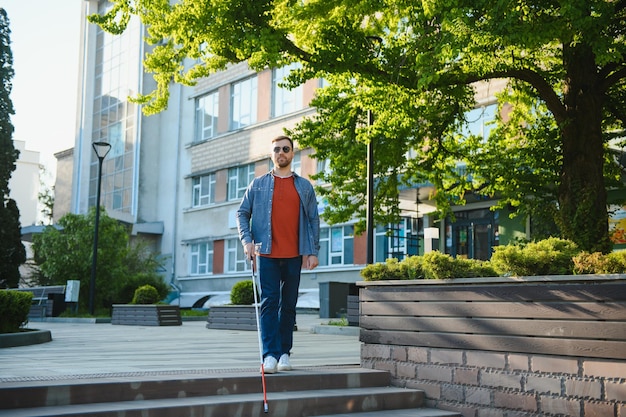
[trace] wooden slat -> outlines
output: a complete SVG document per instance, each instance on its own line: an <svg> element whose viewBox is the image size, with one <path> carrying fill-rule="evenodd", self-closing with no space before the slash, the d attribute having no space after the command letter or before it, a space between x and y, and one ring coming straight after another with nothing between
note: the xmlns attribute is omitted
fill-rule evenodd
<svg viewBox="0 0 626 417"><path fill-rule="evenodd" d="M615 321L620 320L626 320L626 301L621 302L600 303L586 302L575 303L567 302L548 302L544 303L528 302L504 302L500 303L492 302L361 302L361 315L400 316L462 317L486 317L556 319L603 320Z"/></svg>
<svg viewBox="0 0 626 417"><path fill-rule="evenodd" d="M597 358L626 359L626 342L610 341L597 342L592 340L570 339L534 338L500 335L468 335L437 333L426 333L391 331L360 330L360 340L365 343L444 348L523 353L586 357Z"/></svg>
<svg viewBox="0 0 626 417"><path fill-rule="evenodd" d="M428 286L384 287L366 287L360 289L360 300L364 302L373 301L502 301L512 302L533 301L537 302L558 301L621 301L626 300L626 287L623 282L609 283L604 282L600 284L511 284Z"/></svg>
<svg viewBox="0 0 626 417"><path fill-rule="evenodd" d="M603 322L601 326L595 321L567 320L539 320L462 318L436 317L402 317L362 316L360 320L360 328L368 330L402 331L468 334L482 334L487 335L495 333L511 336L523 336L561 338L568 339L574 338L587 339L626 341L626 322Z"/></svg>

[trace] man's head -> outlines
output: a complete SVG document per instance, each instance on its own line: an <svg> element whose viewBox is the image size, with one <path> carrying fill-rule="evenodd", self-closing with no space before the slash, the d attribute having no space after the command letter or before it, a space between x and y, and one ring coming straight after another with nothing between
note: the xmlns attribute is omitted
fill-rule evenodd
<svg viewBox="0 0 626 417"><path fill-rule="evenodd" d="M286 136L278 136L272 140L272 144L271 157L274 165L280 168L286 168L290 167L294 155L293 144L292 139Z"/></svg>

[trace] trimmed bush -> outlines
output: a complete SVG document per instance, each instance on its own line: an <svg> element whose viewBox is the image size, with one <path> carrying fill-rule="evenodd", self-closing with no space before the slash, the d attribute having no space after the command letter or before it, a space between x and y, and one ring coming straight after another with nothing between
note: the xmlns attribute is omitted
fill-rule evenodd
<svg viewBox="0 0 626 417"><path fill-rule="evenodd" d="M135 290L134 296L130 304L154 304L161 300L158 292L156 288L151 285L143 285Z"/></svg>
<svg viewBox="0 0 626 417"><path fill-rule="evenodd" d="M567 275L573 273L574 267L573 257L580 253L580 251L574 242L558 238L549 238L544 240L517 246L515 245L499 246L494 248L494 253L490 261L492 266L499 275L506 276Z"/></svg>
<svg viewBox="0 0 626 417"><path fill-rule="evenodd" d="M606 255L599 252L592 253L582 252L573 258L574 267L572 271L576 274L603 274L626 273L626 251L621 251L619 252L613 252Z"/></svg>
<svg viewBox="0 0 626 417"><path fill-rule="evenodd" d="M250 305L254 304L254 293L253 284L252 280L246 280L235 283L231 290L230 296L231 304L236 305Z"/></svg>
<svg viewBox="0 0 626 417"><path fill-rule="evenodd" d="M0 333L14 333L18 332L20 328L27 320L32 301L33 294L29 292L25 292L6 290L0 290L0 317L2 318L0 321Z"/></svg>

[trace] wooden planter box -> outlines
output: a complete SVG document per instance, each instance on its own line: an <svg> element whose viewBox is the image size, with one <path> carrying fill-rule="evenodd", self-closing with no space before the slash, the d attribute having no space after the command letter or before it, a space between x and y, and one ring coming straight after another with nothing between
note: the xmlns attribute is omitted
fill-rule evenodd
<svg viewBox="0 0 626 417"><path fill-rule="evenodd" d="M360 282L360 316L361 364L366 368L390 370L393 385L425 389L429 403L436 407L475 415L517 413L539 416L561 415L582 416L581 410L600 410L597 415L617 417L626 407L626 275L588 275L584 276L566 276Z"/></svg>
<svg viewBox="0 0 626 417"><path fill-rule="evenodd" d="M206 328L211 329L245 330L256 330L256 318L254 305L225 305L221 306L213 306L210 308L207 320Z"/></svg>
<svg viewBox="0 0 626 417"><path fill-rule="evenodd" d="M143 305L121 304L113 305L111 323L115 325L133 325L156 326L173 326L182 325L182 321L179 306L175 305Z"/></svg>
<svg viewBox="0 0 626 417"><path fill-rule="evenodd" d="M595 276L556 276L552 277L502 278L398 281L362 283L361 296L361 338L362 342L458 349L470 349L555 355L563 356L626 359L626 278L603 278Z"/></svg>

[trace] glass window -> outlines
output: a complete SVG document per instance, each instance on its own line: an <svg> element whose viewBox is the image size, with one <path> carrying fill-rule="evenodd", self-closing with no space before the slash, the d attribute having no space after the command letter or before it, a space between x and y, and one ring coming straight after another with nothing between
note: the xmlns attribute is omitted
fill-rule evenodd
<svg viewBox="0 0 626 417"><path fill-rule="evenodd" d="M228 188L228 200L236 200L242 198L247 187L254 178L255 173L254 168L254 164L249 164L244 166L231 168L229 169Z"/></svg>
<svg viewBox="0 0 626 417"><path fill-rule="evenodd" d="M201 141L209 139L215 136L217 132L217 128L219 112L218 92L214 92L201 97L196 100L196 118L195 141Z"/></svg>
<svg viewBox="0 0 626 417"><path fill-rule="evenodd" d="M213 241L191 244L190 255L190 275L200 275L211 274L213 270Z"/></svg>
<svg viewBox="0 0 626 417"><path fill-rule="evenodd" d="M347 226L322 227L320 230L320 241L319 264L322 266L337 265L349 265L354 263L354 227L351 225Z"/></svg>
<svg viewBox="0 0 626 417"><path fill-rule="evenodd" d="M302 85L290 90L282 86L286 78L292 70L299 68L301 64L294 63L280 68L274 69L272 75L273 116L276 117L297 111L303 108L303 90Z"/></svg>
<svg viewBox="0 0 626 417"><path fill-rule="evenodd" d="M471 135L480 137L484 140L487 140L491 131L495 126L493 123L496 117L497 107L497 103L485 106L479 107L472 110L465 115L466 122L463 127L461 133L465 136Z"/></svg>
<svg viewBox="0 0 626 417"><path fill-rule="evenodd" d="M192 206L195 207L213 204L215 201L215 194L216 184L215 173L203 176L193 178L192 183Z"/></svg>
<svg viewBox="0 0 626 417"><path fill-rule="evenodd" d="M231 85L231 129L234 130L256 123L257 111L257 78L255 76Z"/></svg>
<svg viewBox="0 0 626 417"><path fill-rule="evenodd" d="M139 44L142 40L140 19L131 18L124 33L117 35L110 34L97 27L95 31L95 43L94 70L93 101L85 104L85 111L90 111L92 123L90 127L92 141L106 141L112 146L102 167L101 201L106 209L132 214L136 199L134 186L138 168L134 164L124 165L124 161L135 161L136 153L138 106L128 102L127 97L134 91L139 91L140 81L135 63L141 61ZM98 12L104 14L114 6L110 2L100 1L98 5ZM95 205L97 187L89 187L88 205ZM90 149L92 167L98 167L98 159L95 153ZM97 169L90 176L90 182L97 178ZM118 181L125 177L130 177L130 181Z"/></svg>
<svg viewBox="0 0 626 417"><path fill-rule="evenodd" d="M239 239L235 238L227 239L227 249L225 254L226 258L227 272L238 272L251 271L250 262L246 258L242 245Z"/></svg>
<svg viewBox="0 0 626 417"><path fill-rule="evenodd" d="M294 171L297 175L301 175L301 156L300 152L296 152L298 153L294 153L294 157L293 157L291 166L293 173Z"/></svg>

